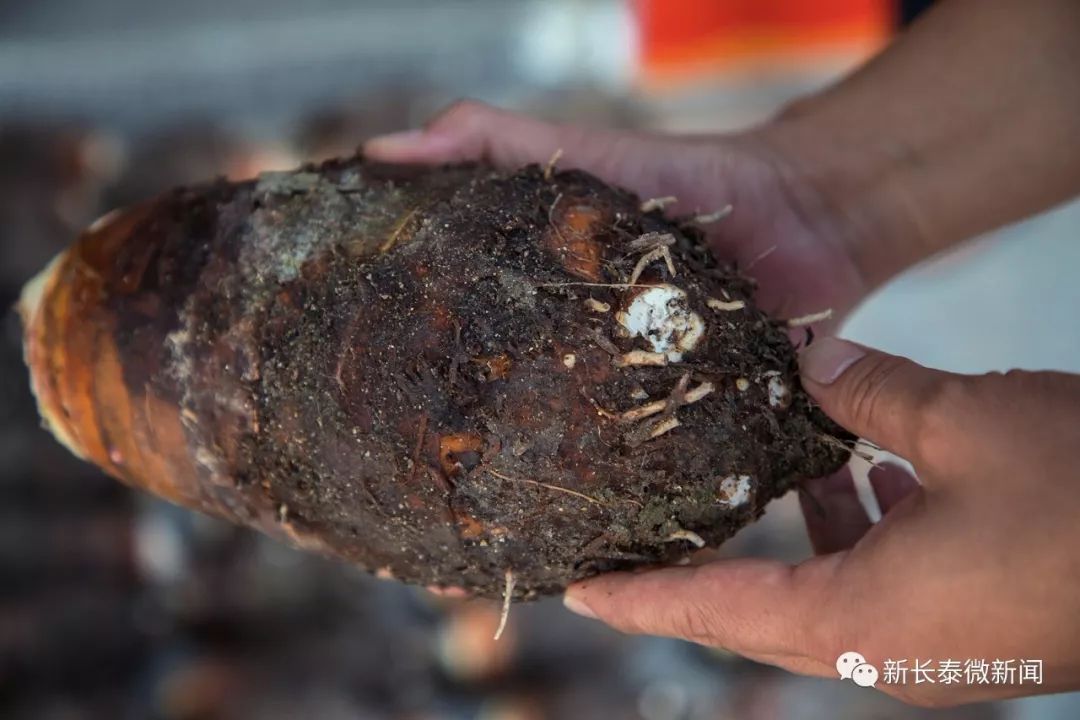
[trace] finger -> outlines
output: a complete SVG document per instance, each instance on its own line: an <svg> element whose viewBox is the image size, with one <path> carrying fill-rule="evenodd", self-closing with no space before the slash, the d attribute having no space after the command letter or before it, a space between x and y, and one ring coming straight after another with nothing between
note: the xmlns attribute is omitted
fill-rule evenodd
<svg viewBox="0 0 1080 720"><path fill-rule="evenodd" d="M741 654L762 657L812 658L820 655L818 636L831 634L831 622L825 618L826 604L820 601L827 591L828 582L839 555L812 559L794 568L776 561L757 559L728 560L697 567L667 568L640 574L616 573L597 577L570 586L563 600L568 609L585 616L596 618L623 632L673 637L729 649Z"/></svg>
<svg viewBox="0 0 1080 720"><path fill-rule="evenodd" d="M904 468L898 465L890 463L883 463L873 467L870 471L869 478L872 487L882 513L886 514L893 508L919 488L919 484L915 477Z"/></svg>
<svg viewBox="0 0 1080 720"><path fill-rule="evenodd" d="M516 166L531 162L546 162L561 148L564 160L572 160L580 168L582 163L592 164L620 133L616 131L593 130L544 122L530 117L473 101L466 100L454 103L435 116L423 129L391 134L371 139L364 146L364 153L377 159L398 162L421 162L432 163L482 159L497 165Z"/></svg>
<svg viewBox="0 0 1080 720"><path fill-rule="evenodd" d="M484 160L497 165L516 166L531 162L542 162L550 159L559 148L562 134L557 126L481 103L466 100L457 102L442 110L420 130L414 130L373 138L363 145L364 154L376 159L394 162L442 163L469 160Z"/></svg>
<svg viewBox="0 0 1080 720"><path fill-rule="evenodd" d="M460 599L469 597L468 591L463 588L454 586L448 586L428 585L425 588L429 593L437 597L452 599Z"/></svg>
<svg viewBox="0 0 1080 720"><path fill-rule="evenodd" d="M906 359L880 352L838 338L821 338L800 354L800 370L805 388L831 418L850 431L919 465L927 436L941 435L942 425L956 419L942 414L950 409L933 404L950 384L957 386L966 379L962 376L922 367Z"/></svg>
<svg viewBox="0 0 1080 720"><path fill-rule="evenodd" d="M846 468L830 476L806 481L802 484L799 498L811 544L815 552L820 555L849 549L873 526L858 496L850 471Z"/></svg>

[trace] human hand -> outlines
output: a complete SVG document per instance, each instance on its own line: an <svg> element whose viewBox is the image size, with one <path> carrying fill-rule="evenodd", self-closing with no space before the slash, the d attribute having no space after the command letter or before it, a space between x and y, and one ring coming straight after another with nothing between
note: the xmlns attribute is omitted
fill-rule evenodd
<svg viewBox="0 0 1080 720"><path fill-rule="evenodd" d="M872 529L845 474L805 484L826 515L804 504L814 546L823 555L796 567L760 560L732 560L703 566L597 578L573 587L568 594L568 605L627 631L676 636L715 645L793 670L834 677L836 656L854 648L880 667L883 658L1038 657L1046 661L1047 684L1038 687L878 686L895 695L924 704L948 704L992 696L1064 688L1074 684L1079 669L1066 648L1046 644L1069 634L1052 629L1063 619L1075 631L1075 586L1067 588L1069 557L1047 555L1027 524L1039 494L1022 496L1013 515L1008 506L1018 478L1042 478L1037 469L1061 455L1032 453L1034 465L1009 459L1008 472L980 453L983 441L1001 454L1010 445L988 439L992 435L1010 437L1006 424L963 436L968 416L989 422L978 402L989 402L999 384L1016 394L1041 383L1026 375L970 380L922 370L902 361L871 353L831 386L806 380L827 411L851 429L914 461L926 485L924 491L900 474L871 476L886 520ZM826 209L834 205L805 178L816 174L793 152L778 152L765 130L731 136L683 138L554 126L467 102L450 108L421 131L374 140L364 151L386 161L433 163L481 158L503 167L546 161L561 147L564 165L582 168L650 197L676 195L681 201L674 211L687 214L732 203L736 212L709 237L718 257L738 262L759 280L764 308L788 316L832 307L840 314L860 299L869 287L854 257L867 257L868 238ZM1010 422L1029 430L1040 400L1033 394ZM804 363L812 374L814 357L827 356L833 342L814 345ZM1037 619L1023 618L1025 601L1051 610ZM918 438L908 438L905 424L926 417ZM972 492L964 477L999 478ZM1074 602L1046 587L1045 577L1059 578L1053 585ZM1075 389L1075 378L1051 376ZM993 606L983 600L1001 587ZM968 468L954 472L953 459Z"/></svg>
<svg viewBox="0 0 1080 720"><path fill-rule="evenodd" d="M1080 446L1080 376L1045 371L965 376L937 371L843 341L825 337L805 350L801 361L804 385L830 416L852 431L912 461L921 483L898 492L896 483L874 486L885 517L852 543L794 566L763 559L724 560L701 566L602 576L572 586L566 594L567 607L626 632L678 637L731 651L797 672L836 678L836 658L845 651L858 651L883 674L885 659L929 660L1004 659L1037 659L1043 662L1043 684L966 684L918 683L909 672L906 685L878 682L877 689L912 703L934 706L1080 688L1080 487L1076 467L1076 448Z"/></svg>
<svg viewBox="0 0 1080 720"><path fill-rule="evenodd" d="M372 139L363 148L365 155L382 161L430 164L481 159L500 167L514 168L530 163L546 163L561 149L560 167L579 168L636 192L643 199L673 196L679 201L668 209L679 216L707 213L732 204L731 216L708 228L711 247L720 261L733 261L759 284L758 304L777 317L791 317L831 309L834 322L870 291L852 257L856 235L807 178L814 176L791 151L780 152L771 145L767 131L693 137L595 129L551 124L466 100L444 110L423 129Z"/></svg>
<svg viewBox="0 0 1080 720"><path fill-rule="evenodd" d="M733 205L732 215L709 229L712 248L720 260L733 261L759 282L758 303L777 317L789 317L833 309L833 324L870 289L853 258L857 244L870 239L829 208L837 207L809 179L818 175L798 154L799 143L775 142L769 127L739 134L686 137L553 125L477 103L464 101L447 108L422 129L374 139L364 146L365 154L377 160L428 164L479 159L506 168L549 161L557 150L562 150L561 164L586 170L637 192L643 198L677 196L673 212L689 214ZM843 472L836 476L804 482L803 489L818 500L815 506L806 510L808 529L816 547L827 550L867 528L849 473ZM827 511L824 518L817 510L820 505Z"/></svg>
<svg viewBox="0 0 1080 720"><path fill-rule="evenodd" d="M874 239L832 209L844 205L818 188L811 179L821 175L807 162L783 132L778 139L769 125L740 134L687 137L554 125L466 100L444 110L423 129L373 139L362 148L367 156L383 161L431 164L480 159L505 168L549 161L558 149L563 151L560 165L580 168L635 191L643 198L675 196L679 202L670 210L685 215L733 205L731 216L709 228L712 250L722 261L734 261L759 283L758 303L775 316L790 317L832 309L834 323L870 289L853 257L868 257L864 246ZM868 525L847 472L803 483L803 490L817 499L814 506L805 508L807 527L816 548L827 551L866 531ZM837 176L832 166L826 176Z"/></svg>

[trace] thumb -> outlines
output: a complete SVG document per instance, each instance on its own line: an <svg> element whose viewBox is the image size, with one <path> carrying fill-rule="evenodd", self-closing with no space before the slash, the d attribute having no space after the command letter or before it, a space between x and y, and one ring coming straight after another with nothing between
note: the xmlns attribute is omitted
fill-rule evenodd
<svg viewBox="0 0 1080 720"><path fill-rule="evenodd" d="M804 387L827 415L848 430L880 446L917 464L924 458L927 439L940 434L941 423L950 421L938 411L947 404L940 402L945 395L951 398L973 378L923 367L909 360L836 338L827 337L817 341L800 354L800 371Z"/></svg>
<svg viewBox="0 0 1080 720"><path fill-rule="evenodd" d="M837 615L826 601L841 555L814 557L795 567L767 559L742 559L722 560L695 567L672 567L637 573L610 573L576 583L566 590L564 605L574 613L599 620L622 632L673 637L724 648L759 661L775 664L797 672L821 674L830 667L819 660L830 656L829 639L838 635Z"/></svg>
<svg viewBox="0 0 1080 720"><path fill-rule="evenodd" d="M530 163L547 163L560 150L562 162L603 177L619 177L619 153L615 151L628 140L639 140L645 137L626 131L587 128L549 123L472 100L461 100L441 111L421 129L394 133L373 138L363 145L363 154L374 159L387 162L436 164L469 160L483 160L497 166L514 168Z"/></svg>

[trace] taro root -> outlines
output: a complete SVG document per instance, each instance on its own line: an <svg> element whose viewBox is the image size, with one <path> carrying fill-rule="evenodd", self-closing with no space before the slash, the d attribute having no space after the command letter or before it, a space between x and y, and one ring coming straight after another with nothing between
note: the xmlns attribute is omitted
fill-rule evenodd
<svg viewBox="0 0 1080 720"><path fill-rule="evenodd" d="M121 480L179 503L412 583L465 588L480 596L499 597L511 582L515 599L558 592L574 580L605 571L680 560L701 545L717 545L762 513L765 504L805 478L829 474L847 461L846 436L813 406L797 381L796 356L784 327L751 304L752 283L711 259L696 228L667 221L661 211L584 173L529 167L509 175L476 165L428 169L381 166L354 157L238 183L219 182L178 190L96 222L23 291L26 359L44 420L60 442Z"/></svg>

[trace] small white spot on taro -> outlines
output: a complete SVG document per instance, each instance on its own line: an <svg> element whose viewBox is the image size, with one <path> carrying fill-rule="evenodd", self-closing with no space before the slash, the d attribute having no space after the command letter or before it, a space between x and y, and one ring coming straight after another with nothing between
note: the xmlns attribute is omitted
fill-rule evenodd
<svg viewBox="0 0 1080 720"><path fill-rule="evenodd" d="M787 408L791 401L791 392L789 388L782 378L778 374L768 378L767 384L769 405L775 408Z"/></svg>
<svg viewBox="0 0 1080 720"><path fill-rule="evenodd" d="M650 343L654 352L665 354L670 362L682 361L682 354L693 350L704 334L705 328L704 322L698 314L689 309L685 292L671 284L661 284L647 289L637 294L626 309L617 313L616 320L630 335L642 337Z"/></svg>
<svg viewBox="0 0 1080 720"><path fill-rule="evenodd" d="M571 369L575 366L576 362L576 356L571 353L567 353L562 358L562 363L566 368Z"/></svg>
<svg viewBox="0 0 1080 720"><path fill-rule="evenodd" d="M752 491L751 481L751 477L747 475L732 475L723 479L720 486L719 497L720 503L732 507L738 507L747 503L750 499Z"/></svg>
<svg viewBox="0 0 1080 720"><path fill-rule="evenodd" d="M743 377L740 377L735 380L735 386L740 392L744 392L749 389L750 383L748 379Z"/></svg>
<svg viewBox="0 0 1080 720"><path fill-rule="evenodd" d="M586 307L593 312L602 313L607 313L610 309L610 304L591 298L585 300Z"/></svg>

